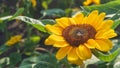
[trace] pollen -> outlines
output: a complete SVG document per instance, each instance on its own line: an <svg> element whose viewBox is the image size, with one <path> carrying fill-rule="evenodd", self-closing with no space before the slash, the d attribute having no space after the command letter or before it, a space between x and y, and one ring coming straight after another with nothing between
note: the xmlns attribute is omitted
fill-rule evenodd
<svg viewBox="0 0 120 68"><path fill-rule="evenodd" d="M88 24L81 24L77 25L72 25L67 27L63 30L62 35L68 43L72 46L79 46L79 45L84 43L88 41L88 39L93 39L94 38L96 33L97 33L94 27Z"/></svg>

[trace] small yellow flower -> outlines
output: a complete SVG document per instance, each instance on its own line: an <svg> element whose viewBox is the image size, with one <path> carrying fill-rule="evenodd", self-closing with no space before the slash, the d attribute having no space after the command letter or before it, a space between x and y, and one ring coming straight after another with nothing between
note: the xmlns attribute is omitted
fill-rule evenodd
<svg viewBox="0 0 120 68"><path fill-rule="evenodd" d="M18 35L11 37L5 44L9 46L11 46L15 44L21 40L22 38L22 36L21 35Z"/></svg>
<svg viewBox="0 0 120 68"><path fill-rule="evenodd" d="M97 4L98 6L100 4L100 0L88 0L82 3L86 6L87 6L93 3Z"/></svg>
<svg viewBox="0 0 120 68"><path fill-rule="evenodd" d="M31 0L32 6L35 8L37 4L36 0Z"/></svg>
<svg viewBox="0 0 120 68"><path fill-rule="evenodd" d="M100 13L96 10L92 12L86 17L81 13L77 14L73 17L71 18L63 17L59 19L56 19L56 21L57 23L53 25L49 25L49 24L45 26L47 30L51 32L52 34L45 40L45 44L48 45L54 45L52 46L60 48L56 55L56 57L58 60L63 59L66 55L68 60L68 61L72 63L77 65L81 65L83 62L83 61L91 58L92 54L90 49L97 49L101 51L106 52L112 49L113 46L111 41L108 39L114 37L117 35L111 27L113 25L113 21L111 20L104 20L105 14L104 12L99 14Z"/></svg>

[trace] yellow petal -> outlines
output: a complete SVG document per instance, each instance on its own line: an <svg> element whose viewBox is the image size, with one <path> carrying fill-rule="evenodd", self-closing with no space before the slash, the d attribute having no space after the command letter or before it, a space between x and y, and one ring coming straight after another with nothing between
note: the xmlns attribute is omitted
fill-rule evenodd
<svg viewBox="0 0 120 68"><path fill-rule="evenodd" d="M101 24L97 29L97 31L105 29L110 29L112 27L113 23L113 21L111 20L107 20L101 23Z"/></svg>
<svg viewBox="0 0 120 68"><path fill-rule="evenodd" d="M64 28L70 25L71 24L69 20L69 18L65 17L61 17L63 18L56 19L57 24L63 28Z"/></svg>
<svg viewBox="0 0 120 68"><path fill-rule="evenodd" d="M57 28L55 24L54 26L48 24L48 25L45 26L46 29L51 32L58 35L62 35L62 33L63 29L57 26Z"/></svg>
<svg viewBox="0 0 120 68"><path fill-rule="evenodd" d="M111 38L117 36L117 35L114 31L113 29L104 29L106 30L102 30L98 32L97 33L95 37L97 39L106 39Z"/></svg>
<svg viewBox="0 0 120 68"><path fill-rule="evenodd" d="M84 62L80 59L76 60L75 61L73 60L68 60L70 63L78 65L82 65L83 63Z"/></svg>
<svg viewBox="0 0 120 68"><path fill-rule="evenodd" d="M75 61L79 59L79 58L76 53L76 48L74 46L70 51L67 56L67 59L70 61Z"/></svg>
<svg viewBox="0 0 120 68"><path fill-rule="evenodd" d="M84 45L79 45L78 49L77 47L76 50L77 54L80 58L81 60L85 60L91 58L92 55L91 50Z"/></svg>
<svg viewBox="0 0 120 68"><path fill-rule="evenodd" d="M35 0L31 0L32 6L35 8L37 4L37 1Z"/></svg>
<svg viewBox="0 0 120 68"><path fill-rule="evenodd" d="M98 44L98 46L96 46L97 49L101 51L106 52L112 49L113 46L111 41L107 39L99 39L101 40L96 40L96 41Z"/></svg>
<svg viewBox="0 0 120 68"><path fill-rule="evenodd" d="M72 25L73 25L77 24L75 20L73 18L69 18L69 20L71 24Z"/></svg>
<svg viewBox="0 0 120 68"><path fill-rule="evenodd" d="M77 14L72 18L76 21L76 24L82 24L83 18L84 20L84 15L81 13Z"/></svg>
<svg viewBox="0 0 120 68"><path fill-rule="evenodd" d="M56 47L65 47L70 45L64 40L65 41L56 41L53 46Z"/></svg>
<svg viewBox="0 0 120 68"><path fill-rule="evenodd" d="M98 45L94 39L90 39L87 41L88 42L84 44L88 47L88 48L93 49Z"/></svg>
<svg viewBox="0 0 120 68"><path fill-rule="evenodd" d="M51 41L48 39L46 39L44 44L47 45L53 45L55 41Z"/></svg>
<svg viewBox="0 0 120 68"><path fill-rule="evenodd" d="M93 0L94 3L98 5L100 4L100 0Z"/></svg>
<svg viewBox="0 0 120 68"><path fill-rule="evenodd" d="M99 27L102 23L106 14L104 12L100 14L94 22L94 24L93 24L97 31Z"/></svg>
<svg viewBox="0 0 120 68"><path fill-rule="evenodd" d="M87 18L88 17L84 17L83 22L82 20L82 24L86 24Z"/></svg>
<svg viewBox="0 0 120 68"><path fill-rule="evenodd" d="M69 46L66 46L68 47L63 47L59 49L56 55L56 58L59 60L63 59L68 53L71 49L73 47Z"/></svg>
<svg viewBox="0 0 120 68"><path fill-rule="evenodd" d="M91 12L87 18L86 23L87 24L92 24L90 25L94 24L94 22L97 18L98 14L98 10L95 10Z"/></svg>
<svg viewBox="0 0 120 68"><path fill-rule="evenodd" d="M92 0L88 0L83 3L85 6L86 6L92 3Z"/></svg>
<svg viewBox="0 0 120 68"><path fill-rule="evenodd" d="M61 36L55 35L53 34L49 36L45 41L45 45L52 45L56 43L54 42L61 42L65 41L63 37Z"/></svg>

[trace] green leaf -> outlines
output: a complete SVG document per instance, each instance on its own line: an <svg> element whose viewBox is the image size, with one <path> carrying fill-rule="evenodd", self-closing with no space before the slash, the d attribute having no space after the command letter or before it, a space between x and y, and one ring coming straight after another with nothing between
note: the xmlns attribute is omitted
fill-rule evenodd
<svg viewBox="0 0 120 68"><path fill-rule="evenodd" d="M19 16L21 13L22 15L22 13L24 10L24 8L19 8L15 14L13 15L2 17L0 18L0 22L4 21L5 20L9 19L9 21L15 19L15 17Z"/></svg>
<svg viewBox="0 0 120 68"><path fill-rule="evenodd" d="M19 8L17 11L10 19L11 21L13 19L21 14L22 14L22 13L24 10L24 8Z"/></svg>
<svg viewBox="0 0 120 68"><path fill-rule="evenodd" d="M120 50L120 48L119 48L113 52L108 54L104 54L101 52L97 50L92 50L93 53L96 57L105 62L109 62L115 59L118 54L119 54Z"/></svg>
<svg viewBox="0 0 120 68"><path fill-rule="evenodd" d="M10 47L6 45L2 45L1 47L0 45L0 54L1 54L9 49Z"/></svg>
<svg viewBox="0 0 120 68"><path fill-rule="evenodd" d="M23 60L22 63L21 63L19 68L21 68L27 65L28 66L32 66L28 68L60 68L64 67L67 68L71 68L72 65L68 63L67 59L66 58L60 61L59 61L56 59L54 54L46 53L41 54L43 53L39 53L38 55L34 55ZM27 68L27 67L26 66L26 68ZM75 67L74 66L74 68L75 68Z"/></svg>
<svg viewBox="0 0 120 68"><path fill-rule="evenodd" d="M120 10L118 11L114 14L110 14L106 16L110 18L113 20L119 19L120 17Z"/></svg>
<svg viewBox="0 0 120 68"><path fill-rule="evenodd" d="M33 68L40 68L38 67L42 68L40 67L45 68L59 68L55 66L59 65L58 64L57 60L56 60L54 55L52 54L47 54L49 53L43 54L40 53L38 56L34 56L24 59L20 66L20 68L22 68L22 66L26 65L30 65L28 66L33 65ZM52 63L51 64L51 62L52 62ZM30 66L30 68L31 68L31 67Z"/></svg>
<svg viewBox="0 0 120 68"><path fill-rule="evenodd" d="M44 19L40 21L44 22L42 23L46 25L47 24L52 24L52 25L56 23L55 20L51 19Z"/></svg>
<svg viewBox="0 0 120 68"><path fill-rule="evenodd" d="M55 68L54 65L48 62L44 61L41 61L35 65L34 68Z"/></svg>
<svg viewBox="0 0 120 68"><path fill-rule="evenodd" d="M45 28L44 29L44 24L40 21L29 17L23 16L19 16L14 19L18 19L25 22L26 23L30 24L31 25L37 29L43 32L47 32Z"/></svg>
<svg viewBox="0 0 120 68"><path fill-rule="evenodd" d="M27 64L29 65L25 65L18 67L21 68L33 68L34 64Z"/></svg>
<svg viewBox="0 0 120 68"><path fill-rule="evenodd" d="M47 32L44 26L43 26L39 24L31 24L32 26L39 30L43 32Z"/></svg>
<svg viewBox="0 0 120 68"><path fill-rule="evenodd" d="M19 16L21 13L22 15L22 13L24 10L24 8L19 8L17 12L13 15L2 17L0 18L0 22L4 22L2 21L9 19L10 22L12 20L15 19L15 17Z"/></svg>
<svg viewBox="0 0 120 68"><path fill-rule="evenodd" d="M1 17L0 19L0 23L1 23L5 20L9 19L13 16L4 16L6 17Z"/></svg>
<svg viewBox="0 0 120 68"><path fill-rule="evenodd" d="M112 14L112 16L116 17L114 15L116 15L116 12L118 14L117 12L119 12L120 11L120 1L112 1L104 4L106 4L96 5L96 6L95 5L94 6L85 6L84 9L89 12L93 11L93 10L99 10L99 12L105 12L107 15ZM120 17L117 17L117 19ZM120 14L120 13L119 14Z"/></svg>
<svg viewBox="0 0 120 68"><path fill-rule="evenodd" d="M50 9L46 10L42 10L41 13L45 16L56 17L60 17L65 16L65 14L64 10L60 9Z"/></svg>
<svg viewBox="0 0 120 68"><path fill-rule="evenodd" d="M20 54L16 52L15 52L11 54L10 55L10 67L12 67L16 65L16 64L22 60L21 54Z"/></svg>
<svg viewBox="0 0 120 68"><path fill-rule="evenodd" d="M105 4L97 5L90 6L86 6L83 8L87 11L99 10L101 12L106 12L108 14L113 14L117 12L120 8L119 5L120 7L120 1L112 1Z"/></svg>
<svg viewBox="0 0 120 68"><path fill-rule="evenodd" d="M112 29L118 28L116 27L120 25L120 20L118 20L116 21L115 22L112 26Z"/></svg>
<svg viewBox="0 0 120 68"><path fill-rule="evenodd" d="M43 32L47 32L46 29L45 29L44 24L39 20L28 17L27 16L17 16L18 17L6 16L6 17L2 17L2 18L0 18L1 23L3 20L6 20L9 19L9 21L13 19L17 19L29 24L31 25L37 29ZM11 18L13 18L11 19Z"/></svg>
<svg viewBox="0 0 120 68"><path fill-rule="evenodd" d="M9 64L9 58L7 57L3 57L5 58L1 58L0 61L0 68L4 68L5 66Z"/></svg>

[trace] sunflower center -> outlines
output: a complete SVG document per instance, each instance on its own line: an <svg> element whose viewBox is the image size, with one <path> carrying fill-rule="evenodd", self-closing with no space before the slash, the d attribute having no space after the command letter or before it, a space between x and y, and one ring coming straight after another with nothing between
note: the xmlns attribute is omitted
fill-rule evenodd
<svg viewBox="0 0 120 68"><path fill-rule="evenodd" d="M88 39L93 39L95 36L96 32L95 27L94 29L91 25L87 24L81 24L79 25L72 25L67 27L63 30L62 35L69 44L73 46L79 46L79 45L84 43L87 42Z"/></svg>

